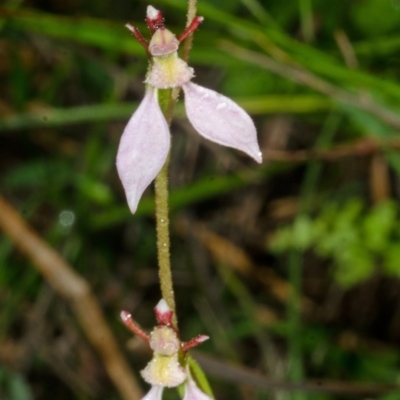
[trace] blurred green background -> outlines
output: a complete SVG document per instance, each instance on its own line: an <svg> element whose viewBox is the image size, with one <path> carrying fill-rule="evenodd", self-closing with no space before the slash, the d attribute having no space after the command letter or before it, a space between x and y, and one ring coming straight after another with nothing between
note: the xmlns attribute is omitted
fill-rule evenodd
<svg viewBox="0 0 400 400"><path fill-rule="evenodd" d="M179 101L171 129L173 140L170 169L172 256L181 334L184 340L203 332L212 338L198 350L226 365L225 376L204 364L218 400L255 399L338 399L361 398L400 399L395 385L400 381L400 165L398 132L400 128L400 0L229 0L199 0L197 13L206 19L195 34L189 63L197 71L194 81L231 97L253 115L265 161L260 167L241 153L203 141L189 124ZM150 37L144 22L147 2L130 0L2 0L0 7L0 193L19 210L24 219L89 282L132 368L138 373L150 358L145 348L133 339L117 318L120 310L127 309L146 330L155 325L152 309L160 297L157 276L153 188L147 190L136 215L130 215L115 167L117 144L127 121L141 100L148 61L143 49L124 26L129 21ZM0 398L6 400L121 399L66 302L59 297L8 238L0 235ZM151 4L163 12L167 27L178 35L185 27L187 3L182 0L155 0ZM279 390L234 373L227 366L239 365L276 382L287 382ZM178 398L175 392L167 391L164 398Z"/></svg>

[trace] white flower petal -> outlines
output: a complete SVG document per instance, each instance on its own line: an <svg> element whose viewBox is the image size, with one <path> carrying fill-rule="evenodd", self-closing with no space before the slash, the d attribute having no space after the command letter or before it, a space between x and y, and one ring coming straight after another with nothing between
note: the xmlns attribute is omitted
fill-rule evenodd
<svg viewBox="0 0 400 400"><path fill-rule="evenodd" d="M213 400L213 399L200 390L193 379L190 377L185 384L185 391L184 395L183 400Z"/></svg>
<svg viewBox="0 0 400 400"><path fill-rule="evenodd" d="M163 386L153 385L150 390L141 400L161 400L164 387Z"/></svg>
<svg viewBox="0 0 400 400"><path fill-rule="evenodd" d="M196 130L204 137L219 144L235 148L245 152L261 164L262 161L262 155L259 148L256 129L252 120L248 114L238 105L230 99L214 91L195 84L190 81L182 86L185 93L185 105L188 118Z"/></svg>
<svg viewBox="0 0 400 400"><path fill-rule="evenodd" d="M120 141L117 157L117 169L125 191L129 207L132 213L135 213L139 201L144 191L147 187L154 179L164 164L170 147L170 135L168 126L159 106L157 96L157 90L150 87L146 91L145 96L138 108L129 121L124 131Z"/></svg>

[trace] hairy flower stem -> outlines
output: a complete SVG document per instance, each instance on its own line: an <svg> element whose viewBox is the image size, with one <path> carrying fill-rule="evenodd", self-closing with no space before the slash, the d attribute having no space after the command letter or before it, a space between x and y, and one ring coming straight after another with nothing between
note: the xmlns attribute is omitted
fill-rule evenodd
<svg viewBox="0 0 400 400"><path fill-rule="evenodd" d="M157 246L158 252L159 274L162 298L164 298L170 308L174 311L173 318L173 322L175 327L177 326L175 301L174 296L170 258L169 218L168 211L168 173L169 157L158 175L155 181L156 220L157 230Z"/></svg>
<svg viewBox="0 0 400 400"><path fill-rule="evenodd" d="M170 256L169 216L169 212L168 201L169 197L168 182L168 170L170 157L168 156L164 165L160 172L155 179L155 192L156 214L157 244L159 275L162 298L166 301L168 305L173 312L173 324L177 329L177 323L175 299L174 294ZM160 106L168 124L170 125L173 111L172 90L159 90L159 100Z"/></svg>
<svg viewBox="0 0 400 400"><path fill-rule="evenodd" d="M168 156L163 168L157 176L155 182L156 223L157 235L157 246L160 284L162 296L173 312L173 324L177 329L177 317L172 277L171 263L170 258L169 214L168 199L169 198L168 181L168 170L170 157ZM169 90L159 90L159 100L160 106L168 124L170 125L174 109L175 103L179 96L180 88ZM187 27L191 22L196 15L196 0L188 0ZM181 59L187 61L192 43L192 34L185 41Z"/></svg>

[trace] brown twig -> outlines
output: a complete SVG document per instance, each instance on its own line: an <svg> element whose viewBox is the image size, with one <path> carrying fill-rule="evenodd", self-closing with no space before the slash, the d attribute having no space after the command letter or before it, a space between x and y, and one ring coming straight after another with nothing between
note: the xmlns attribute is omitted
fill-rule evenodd
<svg viewBox="0 0 400 400"><path fill-rule="evenodd" d="M372 139L362 139L350 144L342 145L338 145L330 149L326 149L318 150L314 149L308 150L288 151L274 150L268 149L263 151L263 156L266 161L278 161L294 163L303 162L310 160L334 161L338 159L347 157L364 156L372 155L387 150L400 150L400 138L391 138L384 141L380 141Z"/></svg>
<svg viewBox="0 0 400 400"><path fill-rule="evenodd" d="M290 297L292 288L286 281L281 278L270 268L266 266L259 268L253 263L250 257L245 251L228 240L211 231L205 225L183 218L179 218L175 225L179 234L186 237L189 233L198 239L202 244L211 254L218 264L224 265L231 268L237 272L242 276L252 276L265 286L269 293L278 301L286 303ZM303 311L308 313L316 307L309 298L304 296L301 300L301 307Z"/></svg>
<svg viewBox="0 0 400 400"><path fill-rule="evenodd" d="M369 167L369 176L370 190L371 198L374 204L378 204L387 201L391 196L391 186L390 171L389 167L388 162L382 154L378 153L371 156L371 161Z"/></svg>
<svg viewBox="0 0 400 400"><path fill-rule="evenodd" d="M68 301L75 313L83 329L93 346L99 354L110 377L124 400L137 400L141 398L142 392L134 376L119 349L116 341L108 326L102 311L87 282L79 275L61 258L59 254L48 245L20 216L17 211L0 196L0 227L16 245L18 249L28 257L57 293Z"/></svg>
<svg viewBox="0 0 400 400"><path fill-rule="evenodd" d="M400 128L400 117L395 113L376 103L365 96L359 96L335 86L313 74L304 68L276 60L257 52L251 51L224 40L220 45L221 49L232 55L249 63L257 65L278 75L302 85L307 86L332 98L340 103L343 103L365 111L378 118L386 124L395 128Z"/></svg>

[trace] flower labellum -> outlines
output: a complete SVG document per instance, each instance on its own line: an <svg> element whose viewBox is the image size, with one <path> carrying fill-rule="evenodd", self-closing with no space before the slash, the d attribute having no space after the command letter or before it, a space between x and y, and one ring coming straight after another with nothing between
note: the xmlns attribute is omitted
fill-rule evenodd
<svg viewBox="0 0 400 400"><path fill-rule="evenodd" d="M172 387L178 386L185 381L186 377L184 370L179 363L178 358L178 353L170 356L163 356L159 354L154 354L152 359L141 373L145 381L153 386Z"/></svg>
<svg viewBox="0 0 400 400"><path fill-rule="evenodd" d="M164 22L161 12L148 5L146 22L153 35L149 44L134 25L126 24L128 28L145 49L150 59L150 66L145 80L146 86L145 96L141 104L131 118L122 135L117 156L117 169L125 191L131 212L135 213L140 199L145 189L157 175L166 161L170 146L170 135L168 125L163 115L158 102L158 90L182 87L185 95L185 106L188 119L201 136L216 143L243 151L258 162L262 163L262 155L259 148L256 129L249 115L238 105L230 99L214 91L200 86L191 82L195 72L178 55L179 44L197 29L198 25L203 21L203 17L195 17L189 26L177 37L164 26Z"/></svg>

